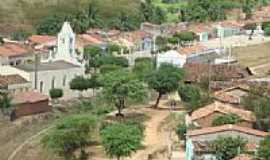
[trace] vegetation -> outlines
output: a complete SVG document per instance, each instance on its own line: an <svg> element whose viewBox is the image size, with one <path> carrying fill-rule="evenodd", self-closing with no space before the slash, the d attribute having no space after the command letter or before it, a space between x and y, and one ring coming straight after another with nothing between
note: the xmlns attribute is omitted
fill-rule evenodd
<svg viewBox="0 0 270 160"><path fill-rule="evenodd" d="M87 115L73 115L75 116L71 116L64 119L57 125L55 129L54 129L45 136L43 137L42 142L43 146L47 149L52 151L57 154L64 157L65 160L69 160L73 158L74 159L75 157L74 152L78 147L80 150L80 159L82 160L86 160L88 156L85 150L86 145L87 146L91 139L91 133L96 127L97 122L97 118L93 116Z"/></svg>
<svg viewBox="0 0 270 160"><path fill-rule="evenodd" d="M201 107L211 103L213 100L209 93L198 87L193 85L188 85L189 84L185 85L180 85L178 89L178 93L181 98L181 99L185 104L185 105L188 109L189 112L193 112L192 111L197 109Z"/></svg>
<svg viewBox="0 0 270 160"><path fill-rule="evenodd" d="M86 90L90 88L89 85L89 81L88 79L81 76L78 76L74 78L70 83L70 89L75 90L77 90L81 92Z"/></svg>
<svg viewBox="0 0 270 160"><path fill-rule="evenodd" d="M86 66L87 72L91 72L89 71L93 70L95 74L96 72L98 67L100 67L99 58L100 58L103 51L102 50L99 46L95 46L91 45L90 46L86 46L84 49L84 57L86 60L87 61Z"/></svg>
<svg viewBox="0 0 270 160"><path fill-rule="evenodd" d="M215 118L212 122L213 127L214 126L218 126L228 124L236 124L240 122L241 120L239 116L235 114L227 114L225 115L219 116Z"/></svg>
<svg viewBox="0 0 270 160"><path fill-rule="evenodd" d="M102 82L104 96L106 97L108 102L114 104L118 111L118 116L122 116L122 112L121 112L126 106L128 101L129 102L141 102L145 99L146 95L146 91L145 86L140 80L135 79L133 75L128 71L124 70L119 70L111 72L104 74L100 79L101 84Z"/></svg>
<svg viewBox="0 0 270 160"><path fill-rule="evenodd" d="M265 139L260 142L260 145L258 151L258 157L263 160L268 160L270 156L270 136L267 136Z"/></svg>
<svg viewBox="0 0 270 160"><path fill-rule="evenodd" d="M54 88L55 89L51 89L49 93L52 100L53 99L58 99L62 97L63 97L63 90L62 89Z"/></svg>
<svg viewBox="0 0 270 160"><path fill-rule="evenodd" d="M237 138L231 137L219 137L219 138L215 140L211 143L211 147L214 152L217 159L228 160L230 160L239 154L239 151L243 152L246 144L247 144L247 141L240 137L235 137Z"/></svg>
<svg viewBox="0 0 270 160"><path fill-rule="evenodd" d="M12 98L9 94L8 92L0 92L0 108L3 115L8 115L8 111L6 111L12 107Z"/></svg>
<svg viewBox="0 0 270 160"><path fill-rule="evenodd" d="M103 145L107 154L111 157L115 157L119 160L120 160L121 157L125 157L130 156L132 152L134 152L142 146L141 142L143 138L141 131L137 126L120 123L116 123L106 126L101 132L102 145Z"/></svg>
<svg viewBox="0 0 270 160"><path fill-rule="evenodd" d="M150 88L156 90L154 91L158 92L158 96L155 104L154 107L157 108L159 104L159 102L163 95L174 91L177 90L178 87L181 80L183 79L184 75L184 71L170 64L161 64L161 66L156 70L147 76L146 80Z"/></svg>
<svg viewBox="0 0 270 160"><path fill-rule="evenodd" d="M152 72L155 68L153 60L150 58L139 58L135 60L135 65L133 69L133 73L139 78L137 79L144 80L145 80L147 75Z"/></svg>
<svg viewBox="0 0 270 160"><path fill-rule="evenodd" d="M253 111L256 117L256 128L257 128L261 130L268 131L270 126L270 121L269 117L270 111L270 105L269 101L270 99L269 94L270 96L270 90L269 86L262 85L264 86L253 86L255 87L251 89L248 96L244 97L242 102L244 106L246 106L248 110L249 110Z"/></svg>

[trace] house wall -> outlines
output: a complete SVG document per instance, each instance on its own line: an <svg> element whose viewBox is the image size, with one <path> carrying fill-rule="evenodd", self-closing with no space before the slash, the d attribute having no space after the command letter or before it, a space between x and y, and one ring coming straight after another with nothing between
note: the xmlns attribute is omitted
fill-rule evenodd
<svg viewBox="0 0 270 160"><path fill-rule="evenodd" d="M15 94L28 91L31 89L31 83L29 82L30 83L18 84L8 85L8 91L13 94Z"/></svg>
<svg viewBox="0 0 270 160"><path fill-rule="evenodd" d="M221 136L225 137L229 135L229 136L236 137L240 136L241 137L247 140L251 143L256 143L256 144L260 142L260 141L264 139L264 137L253 135L248 134L240 132L234 131L221 131L223 132L218 132L209 134L194 136L188 137L192 139L192 141L212 141L218 138L219 137L223 137Z"/></svg>
<svg viewBox="0 0 270 160"><path fill-rule="evenodd" d="M42 101L35 103L27 103L19 104L15 105L15 109L13 110L11 115L11 119L13 119L13 120L20 117L30 115L41 113L47 112L51 111L52 107L50 106L49 105L49 101L47 100L43 101Z"/></svg>
<svg viewBox="0 0 270 160"><path fill-rule="evenodd" d="M212 125L213 120L217 117L219 116L226 115L218 112L216 112L212 114L205 117L199 119L194 122L197 123L200 127L204 128L207 127L211 127ZM252 122L244 121L242 122L241 122L235 125L237 125L242 127L246 127L251 128L253 127L253 123Z"/></svg>
<svg viewBox="0 0 270 160"><path fill-rule="evenodd" d="M77 68L73 68L61 70L57 70L41 71L38 72L37 89L40 92L46 95L49 95L49 91L54 87L54 88L58 88L63 89L64 95L65 96L75 97L78 94L76 93L70 89L69 82L70 84L71 80L77 76L83 76L84 74L84 68L82 67L75 67ZM31 76L32 88L35 89L35 76L34 72L31 72ZM53 86L53 82L54 80L54 84Z"/></svg>

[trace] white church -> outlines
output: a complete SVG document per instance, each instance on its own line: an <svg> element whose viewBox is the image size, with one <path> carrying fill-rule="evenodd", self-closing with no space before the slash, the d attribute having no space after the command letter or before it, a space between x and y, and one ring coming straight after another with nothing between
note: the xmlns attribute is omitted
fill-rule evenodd
<svg viewBox="0 0 270 160"><path fill-rule="evenodd" d="M72 79L77 76L82 76L85 74L85 70L82 58L82 55L76 53L75 42L76 44L76 35L73 31L69 22L65 22L60 32L57 37L56 47L54 49L44 53L39 53L43 55L38 64L32 63L27 63L16 66L16 68L28 73L30 81L32 85L32 88L46 95L49 95L49 91L53 88L59 88L63 89L65 98L72 98L78 94L70 89L69 84Z"/></svg>

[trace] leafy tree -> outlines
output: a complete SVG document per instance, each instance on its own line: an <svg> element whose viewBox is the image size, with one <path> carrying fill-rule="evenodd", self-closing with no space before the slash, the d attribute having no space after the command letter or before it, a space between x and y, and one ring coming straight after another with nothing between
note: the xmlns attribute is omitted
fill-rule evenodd
<svg viewBox="0 0 270 160"><path fill-rule="evenodd" d="M58 33L61 29L62 25L64 21L64 17L57 15L51 15L46 17L41 20L37 27L37 33L39 34L43 34L54 35Z"/></svg>
<svg viewBox="0 0 270 160"><path fill-rule="evenodd" d="M106 55L108 56L103 56L99 58L99 62L98 63L102 65L115 65L123 67L128 67L129 65L129 63L127 59L123 57L117 57L110 55Z"/></svg>
<svg viewBox="0 0 270 160"><path fill-rule="evenodd" d="M201 92L199 88L195 86L189 85L181 85L178 90L179 96L181 97L182 101L189 103L196 102L194 101L199 101L201 98Z"/></svg>
<svg viewBox="0 0 270 160"><path fill-rule="evenodd" d="M1 111L3 115L7 115L8 114L7 109L8 109L12 107L12 97L8 94L9 93L4 91L2 92L1 90L0 95L0 105Z"/></svg>
<svg viewBox="0 0 270 160"><path fill-rule="evenodd" d="M88 85L88 89L89 88L93 90L93 95L95 95L95 89L98 89L101 85L101 84L98 79L98 76L95 74L94 74L91 76L92 77L87 79L88 83L87 81Z"/></svg>
<svg viewBox="0 0 270 160"><path fill-rule="evenodd" d="M174 91L177 90L178 86L184 75L184 71L170 64L161 64L161 65L158 69L147 76L146 78L147 84L148 82L149 87L157 91L158 92L158 96L155 104L154 107L158 107L159 102L163 95Z"/></svg>
<svg viewBox="0 0 270 160"><path fill-rule="evenodd" d="M186 31L184 32L180 32L175 34L174 37L179 39L179 40L184 42L189 41L193 41L196 37L195 33L190 31Z"/></svg>
<svg viewBox="0 0 270 160"><path fill-rule="evenodd" d="M117 65L108 64L106 65L107 64L103 65L100 67L100 73L103 74L118 70L123 69L121 66Z"/></svg>
<svg viewBox="0 0 270 160"><path fill-rule="evenodd" d="M237 156L238 153L240 149L240 151L244 151L245 146L247 143L247 141L240 137L219 137L211 143L211 147L214 152L215 152L215 157L216 155L217 159L226 160L230 160L236 156Z"/></svg>
<svg viewBox="0 0 270 160"><path fill-rule="evenodd" d="M154 5L152 2L152 0L145 0L147 1L142 1L141 4L140 10L142 11L142 15L144 20L148 22L159 24L160 24L164 22L165 22L166 18L165 12L159 7Z"/></svg>
<svg viewBox="0 0 270 160"><path fill-rule="evenodd" d="M23 41L27 39L31 34L31 33L23 29L20 29L16 30L17 31L11 33L11 35L10 35L12 40L21 41Z"/></svg>
<svg viewBox="0 0 270 160"><path fill-rule="evenodd" d="M60 98L63 97L63 93L64 94L62 89L56 88L51 89L49 92L49 96L50 94L51 99L55 100Z"/></svg>
<svg viewBox="0 0 270 160"><path fill-rule="evenodd" d="M252 11L255 6L255 1L253 0L242 0L242 10L246 15L246 19L250 19L252 16Z"/></svg>
<svg viewBox="0 0 270 160"><path fill-rule="evenodd" d="M267 136L265 139L260 142L260 145L258 149L258 157L263 160L269 160L270 154L270 136Z"/></svg>
<svg viewBox="0 0 270 160"><path fill-rule="evenodd" d="M80 159L86 159L87 157L87 153L85 152L85 148L89 142L91 138L91 133L95 130L97 122L97 118L93 116L85 115L73 115L75 116L70 116L62 120L55 128L42 138L42 143L44 147L45 148L52 151L57 154L64 157L65 160L70 160L76 156L72 153L78 148L80 149Z"/></svg>
<svg viewBox="0 0 270 160"><path fill-rule="evenodd" d="M270 96L269 98L270 92L270 88L267 86L264 85L260 86L253 86L250 91L248 96L244 97L243 98L242 102L245 107L249 110L253 111L256 117L256 128L260 129L261 130L268 131L270 128L270 116L269 118L270 110L270 102L269 104Z"/></svg>
<svg viewBox="0 0 270 160"><path fill-rule="evenodd" d="M70 83L70 89L75 90L77 90L81 92L86 90L90 88L89 86L89 82L88 79L81 76L78 76L73 79L72 80Z"/></svg>
<svg viewBox="0 0 270 160"><path fill-rule="evenodd" d="M97 46L89 45L91 46L86 46L84 49L84 56L87 61L86 67L89 72L92 68L94 71L95 74L97 69L99 66L100 68L99 58L100 58L102 53L102 49L98 46Z"/></svg>
<svg viewBox="0 0 270 160"><path fill-rule="evenodd" d="M270 25L268 26L266 26L264 30L264 33L266 36L270 36Z"/></svg>
<svg viewBox="0 0 270 160"><path fill-rule="evenodd" d="M135 60L135 64L133 69L133 73L139 78L137 79L144 80L145 80L146 76L154 70L155 68L154 64L152 59L148 58L140 58Z"/></svg>
<svg viewBox="0 0 270 160"><path fill-rule="evenodd" d="M115 123L117 124L112 124L104 128L101 132L102 145L103 145L107 154L111 157L115 157L119 160L120 160L121 157L125 157L130 156L132 152L134 152L141 147L142 135L140 129L137 127L120 123Z"/></svg>
<svg viewBox="0 0 270 160"><path fill-rule="evenodd" d="M144 84L140 81L136 79L132 76L130 72L123 70L118 70L116 71L107 73L101 77L100 81L102 84L103 88L103 92L108 101L115 105L118 111L118 116L122 116L121 112L123 108L125 108L127 101L140 102L145 99L146 93L146 92Z"/></svg>
<svg viewBox="0 0 270 160"><path fill-rule="evenodd" d="M234 114L225 114L227 115L222 115L215 118L214 119L212 122L213 127L214 126L218 126L228 124L236 124L240 122L241 120L241 119L238 115Z"/></svg>
<svg viewBox="0 0 270 160"><path fill-rule="evenodd" d="M160 51L164 51L168 50L168 45L167 47L168 41L169 41L167 37L159 36L157 36L156 39L156 44L159 52Z"/></svg>
<svg viewBox="0 0 270 160"><path fill-rule="evenodd" d="M121 46L118 45L113 43L109 43L111 44L108 44L107 49L110 54L116 53L119 54L121 53Z"/></svg>

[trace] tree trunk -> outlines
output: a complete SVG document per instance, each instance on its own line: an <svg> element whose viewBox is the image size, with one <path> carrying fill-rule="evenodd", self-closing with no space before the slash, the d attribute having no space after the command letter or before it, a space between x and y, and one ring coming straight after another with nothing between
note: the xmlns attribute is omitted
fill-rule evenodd
<svg viewBox="0 0 270 160"><path fill-rule="evenodd" d="M162 96L162 93L159 93L157 100L154 106L154 108L158 108L159 103Z"/></svg>
<svg viewBox="0 0 270 160"><path fill-rule="evenodd" d="M115 115L118 116L123 117L122 110L123 108L123 104L124 100L120 99L119 100L119 101L115 103L116 109L117 107L118 113Z"/></svg>

